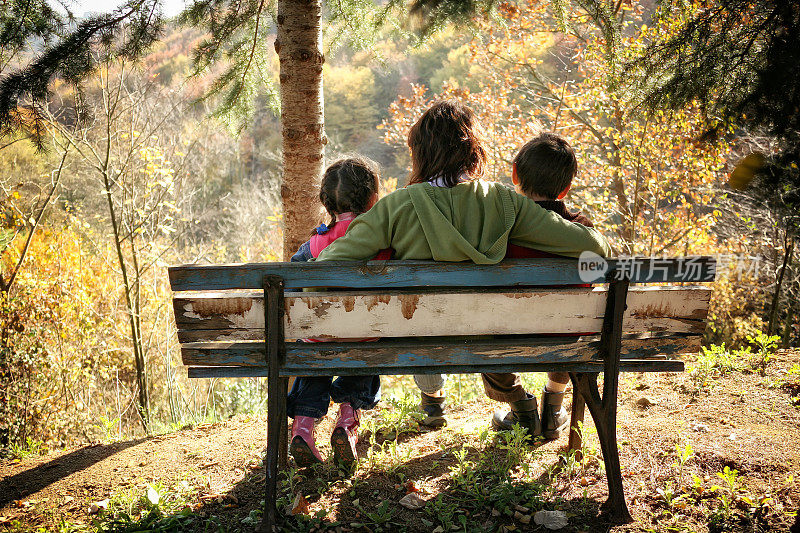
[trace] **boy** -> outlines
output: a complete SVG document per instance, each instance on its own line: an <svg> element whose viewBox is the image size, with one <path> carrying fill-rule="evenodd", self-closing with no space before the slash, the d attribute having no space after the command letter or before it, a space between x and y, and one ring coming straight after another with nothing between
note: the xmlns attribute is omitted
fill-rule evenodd
<svg viewBox="0 0 800 533"><path fill-rule="evenodd" d="M552 133L544 133L524 145L513 160L512 179L516 192L536 201L540 206L558 214L567 220L593 228L592 222L579 212L570 212L561 199L565 197L577 172L577 162L573 148L562 138ZM516 423L529 428L535 437L540 435L549 440L558 438L568 422L568 414L562 406L564 392L570 376L565 372L550 372L542 397L541 415L538 408L536 397L528 395L524 390L517 374L509 373L492 373L483 375L484 386L489 397L495 400L509 402L511 411L498 411L493 415L492 424L496 430L508 430ZM425 383L419 383L422 398L421 407L427 418L421 422L436 427L444 424L444 397L441 391L434 391ZM513 244L508 242L506 258L547 258L560 256ZM443 384L444 376L426 376L431 385L435 383Z"/></svg>

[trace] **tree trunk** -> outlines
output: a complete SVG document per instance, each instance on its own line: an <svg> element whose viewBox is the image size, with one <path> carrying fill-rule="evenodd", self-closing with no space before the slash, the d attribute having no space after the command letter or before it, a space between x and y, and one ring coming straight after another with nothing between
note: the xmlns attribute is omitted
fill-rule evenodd
<svg viewBox="0 0 800 533"><path fill-rule="evenodd" d="M779 276L776 282L775 290L772 298L772 302L768 320L767 334L772 335L775 330L775 324L779 304L782 285L787 268L792 263L792 255L794 243L794 240L788 240L788 236L785 242L785 251L782 265Z"/></svg>
<svg viewBox="0 0 800 533"><path fill-rule="evenodd" d="M283 258L287 261L302 243L307 240L311 229L317 222L319 210L318 192L320 179L323 169L324 146L327 141L324 134L323 95L322 88L322 69L324 58L321 48L321 0L279 0L278 4L276 49L280 62L280 78L283 163L283 177L281 191L283 206Z"/></svg>
<svg viewBox="0 0 800 533"><path fill-rule="evenodd" d="M794 319L798 306L799 308L798 301L789 297L788 299L789 303L787 306L787 313L784 322L784 326L782 334L782 338L781 347L785 349L790 347L793 331Z"/></svg>

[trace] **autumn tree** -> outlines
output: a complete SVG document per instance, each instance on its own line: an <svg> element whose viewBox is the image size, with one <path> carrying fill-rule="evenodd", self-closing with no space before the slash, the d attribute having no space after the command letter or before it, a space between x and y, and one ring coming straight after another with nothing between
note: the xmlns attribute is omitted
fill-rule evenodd
<svg viewBox="0 0 800 533"><path fill-rule="evenodd" d="M102 191L106 210L107 231L110 236L121 281L121 290L130 330L130 340L135 370L139 411L145 430L149 427L150 404L147 371L148 334L143 319L143 308L146 304L146 275L175 242L179 198L176 194L183 176L182 161L192 148L186 140L189 132L173 126L181 110L180 99L173 101L143 73L121 59L109 66L100 69L88 88L94 120L90 127L69 127L56 117L50 119L61 135L55 139L56 144L70 148L78 155L83 174L94 176Z"/></svg>
<svg viewBox="0 0 800 533"><path fill-rule="evenodd" d="M549 6L533 1L500 4L501 24L478 20L479 30L468 48L468 56L480 84L478 90L470 90L454 79L435 95L428 97L423 86L414 89L411 98L399 98L392 107L392 118L384 124L388 142L402 143L410 123L433 98L454 97L467 100L479 113L491 151L488 178L508 180L511 171L510 162L519 147L539 131L556 131L576 147L581 171L571 191L571 199L607 230L613 230L615 246L621 253L657 255L672 253L696 253L708 250L712 239L713 209L709 209L724 163L725 143L700 147L694 142L704 129L705 117L697 106L689 105L674 112L642 112L627 79L622 74L621 64L641 51L646 44L669 33L675 22L663 17L658 28L643 24L643 10L619 3L616 10L589 11L572 4L562 15L562 26Z"/></svg>
<svg viewBox="0 0 800 533"><path fill-rule="evenodd" d="M695 3L667 2L668 8L684 14L682 22L666 39L650 44L639 58L629 63L628 69L640 78L644 103L651 108L678 108L690 101L696 101L715 119L708 122L703 138L713 140L734 126L742 138L761 138L759 143L742 142L743 149L755 151L742 160L732 176L731 185L737 189L746 189L747 198L741 200L756 211L756 217L775 221L766 228L775 228L782 232L771 242L772 250L780 249L782 258L774 262L775 286L766 315L768 333L775 330L783 283L790 278L797 240L800 236L800 97L800 8L797 3L774 0L751 2L740 0L715 0L704 4L701 10ZM797 307L793 298L787 298L783 344L787 344ZM789 291L797 294L800 288L790 283Z"/></svg>
<svg viewBox="0 0 800 533"><path fill-rule="evenodd" d="M322 173L325 144L322 87L322 67L323 63L322 28L323 5L321 1L301 2L294 0L195 0L181 16L181 21L207 32L207 37L197 44L194 55L196 74L206 73L219 63L225 65L205 96L219 99L219 109L215 115L237 130L249 121L257 94L264 93L275 95L277 87L271 74L269 53L274 44L280 63L279 85L284 169L281 190L284 207L284 255L287 259L303 241L310 221L308 207L315 202L317 183ZM52 22L52 26L39 31L53 42L31 61L0 79L0 137L26 128L35 142L42 143L40 134L53 80L61 79L74 86L79 119L85 119L88 109L83 103L83 81L105 60L89 52L99 46L111 46L113 56L128 60L138 59L161 36L164 24L161 0L129 0L112 12L82 20L72 29L65 27L60 16L51 10L44 19ZM370 3L349 0L327 4L328 22L337 28L334 41L366 46L374 40L374 30L386 20L388 11ZM5 26L0 33L0 47L11 41ZM15 0L27 10L40 0ZM270 29L273 20L278 28L275 39ZM22 107L29 109L30 113L19 113Z"/></svg>

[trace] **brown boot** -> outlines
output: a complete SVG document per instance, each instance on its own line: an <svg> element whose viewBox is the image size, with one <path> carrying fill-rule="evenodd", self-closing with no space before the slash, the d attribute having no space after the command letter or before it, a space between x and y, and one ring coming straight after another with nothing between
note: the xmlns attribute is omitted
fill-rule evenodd
<svg viewBox="0 0 800 533"><path fill-rule="evenodd" d="M445 416L446 400L446 396L434 397L421 392L421 397L420 410L425 414L425 418L418 423L421 425L429 428L436 429L440 428L448 424Z"/></svg>
<svg viewBox="0 0 800 533"><path fill-rule="evenodd" d="M557 439L560 435L561 431L567 427L569 420L569 415L562 405L564 396L564 392L556 393L547 391L545 387L542 396L541 420L542 432L542 436L547 440L552 440Z"/></svg>
<svg viewBox="0 0 800 533"><path fill-rule="evenodd" d="M510 402L511 411L499 410L495 411L492 420L492 427L497 431L507 431L512 429L514 424L518 424L527 429L530 437L537 437L541 435L541 425L536 397L529 395L527 399L514 402Z"/></svg>

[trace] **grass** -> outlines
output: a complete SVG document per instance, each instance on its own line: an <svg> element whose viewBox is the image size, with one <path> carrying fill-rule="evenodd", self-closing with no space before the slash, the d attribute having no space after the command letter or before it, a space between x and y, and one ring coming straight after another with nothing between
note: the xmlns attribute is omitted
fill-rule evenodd
<svg viewBox="0 0 800 533"><path fill-rule="evenodd" d="M47 453L48 447L41 441L27 437L24 445L11 444L8 450L10 458L13 460L21 460L32 455L41 455Z"/></svg>
<svg viewBox="0 0 800 533"><path fill-rule="evenodd" d="M310 533L348 528L352 532L429 531L495 532L533 529L532 515L541 510L569 510L570 527L592 530L597 524L597 485L604 493L603 468L593 427L578 426L583 444L580 455L560 450L556 463L548 466L550 460L520 427L500 435L489 430L487 420L457 428L446 428L436 433L434 449L426 449L424 468L431 470L430 476L411 465L421 459L415 440L419 431L418 396L410 376L384 378L384 399L380 408L364 414L361 433L370 446L352 471L340 471L331 461L313 469L287 471L282 481L278 508L283 511L302 492L311 504L311 512L284 518L283 531ZM694 531L699 526L710 531L764 530L766 519L780 497L795 489L795 479L788 475L784 486L760 492L744 483L736 465L705 465L689 432L651 456L643 492L646 498L641 526L653 525L652 531ZM232 531L251 530L260 523L263 503L237 511L223 512L224 506L203 506L197 489L187 482L146 486L143 482L112 495L107 509L85 524L62 522L50 530L69 532L198 531ZM757 370L747 350L730 351L719 345L704 351L697 359L712 376ZM449 379L446 390L451 404L465 403L484 394L479 375ZM406 490L415 490L429 478L437 480L421 489L427 504L415 514L412 526L398 502ZM527 390L538 390L545 378L541 375L525 376ZM800 365L786 370L787 382L800 375ZM19 523L11 531L39 531ZM688 395L712 393L710 385L701 391L685 391ZM629 499L637 492L628 479ZM37 448L34 442L25 453L34 453Z"/></svg>

